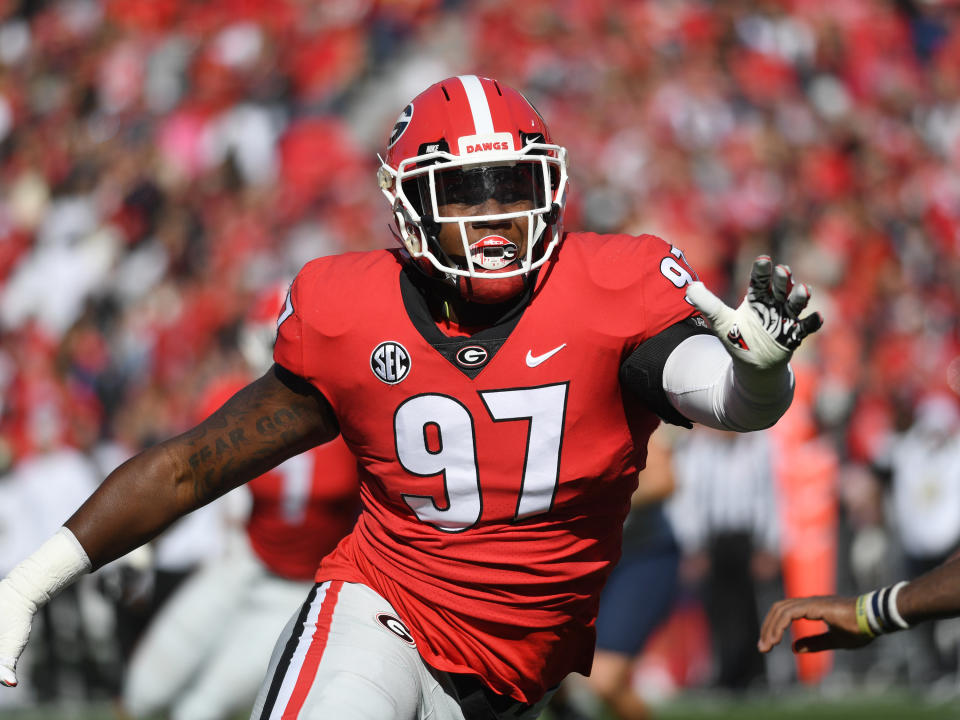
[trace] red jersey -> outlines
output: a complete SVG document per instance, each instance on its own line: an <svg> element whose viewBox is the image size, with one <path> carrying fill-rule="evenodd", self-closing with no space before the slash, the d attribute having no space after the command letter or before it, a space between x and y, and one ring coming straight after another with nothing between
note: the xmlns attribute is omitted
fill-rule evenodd
<svg viewBox="0 0 960 720"><path fill-rule="evenodd" d="M320 562L353 527L360 509L357 461L340 437L292 458L247 484L254 498L246 529L253 550L270 571L287 579L308 580L313 578Z"/></svg>
<svg viewBox="0 0 960 720"><path fill-rule="evenodd" d="M385 250L321 258L308 263L294 281L275 349L275 362L312 382L332 404L346 443L359 460L363 512L352 533L323 562L316 578L365 583L388 600L411 630L426 662L443 671L478 674L495 691L531 703L571 671L590 672L599 591L620 551L622 525L645 458L646 441L659 419L648 410L623 398L619 382L619 366L641 342L696 312L683 298L689 276L679 251L654 236L567 234L558 255L540 270L532 299L512 317L468 337L447 337L431 319L424 300L403 269L400 251Z"/></svg>
<svg viewBox="0 0 960 720"><path fill-rule="evenodd" d="M357 460L339 437L331 441L289 459L275 468L250 481L247 485L252 497L250 514L245 527L252 549L271 573L293 580L309 580L313 578L320 562L354 526L360 507ZM207 389L197 409L201 417L209 415L246 384L246 378L233 375L222 378Z"/></svg>

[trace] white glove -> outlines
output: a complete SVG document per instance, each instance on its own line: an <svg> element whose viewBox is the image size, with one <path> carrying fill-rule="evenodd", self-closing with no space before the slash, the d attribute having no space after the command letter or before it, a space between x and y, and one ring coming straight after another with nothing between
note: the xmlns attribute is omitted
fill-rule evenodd
<svg viewBox="0 0 960 720"><path fill-rule="evenodd" d="M737 364L758 370L765 370L785 366L803 338L821 328L822 319L818 312L799 318L811 296L806 285L793 283L790 268L784 265L773 266L769 256L760 256L753 262L748 293L735 311L718 298L699 281L688 285L685 298L702 313L711 324L712 329Z"/></svg>
<svg viewBox="0 0 960 720"><path fill-rule="evenodd" d="M33 618L37 610L37 605L26 598L16 590L10 580L4 579L0 584L0 684L9 687L15 687L18 683L15 671L17 662L29 638Z"/></svg>

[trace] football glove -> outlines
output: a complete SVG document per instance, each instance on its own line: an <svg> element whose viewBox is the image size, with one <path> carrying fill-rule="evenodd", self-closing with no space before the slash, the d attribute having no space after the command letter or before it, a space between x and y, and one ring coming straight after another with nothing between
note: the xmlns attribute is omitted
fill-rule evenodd
<svg viewBox="0 0 960 720"><path fill-rule="evenodd" d="M799 317L809 301L810 293L806 285L793 283L790 268L785 265L773 266L770 256L759 256L753 263L748 290L745 298L736 309L729 307L699 281L688 284L685 298L702 313L711 325L712 329L735 361L758 370L766 370L786 364L803 338L819 329L823 322L819 312Z"/></svg>

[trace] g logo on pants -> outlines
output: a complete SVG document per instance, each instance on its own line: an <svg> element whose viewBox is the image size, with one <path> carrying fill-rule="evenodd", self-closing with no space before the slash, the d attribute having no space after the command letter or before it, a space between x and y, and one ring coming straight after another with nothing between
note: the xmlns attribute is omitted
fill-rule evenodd
<svg viewBox="0 0 960 720"><path fill-rule="evenodd" d="M415 641L412 635L400 619L387 613L378 613L375 617L378 623L412 647L416 647Z"/></svg>

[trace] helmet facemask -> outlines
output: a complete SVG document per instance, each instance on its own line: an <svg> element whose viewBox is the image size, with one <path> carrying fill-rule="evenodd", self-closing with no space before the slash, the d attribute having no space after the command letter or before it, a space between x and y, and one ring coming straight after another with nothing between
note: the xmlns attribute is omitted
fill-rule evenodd
<svg viewBox="0 0 960 720"><path fill-rule="evenodd" d="M477 302L498 302L523 287L523 278L547 261L559 242L562 232L560 220L565 200L567 181L566 150L559 146L541 142L529 142L519 151L482 151L466 158L439 150L404 159L394 168L383 161L378 175L381 188L393 207L400 240L414 260L430 267L452 285L459 286L463 297ZM526 243L523 249L494 232L471 245L466 228L468 224L513 221L517 218L527 218ZM463 252L454 258L440 247L438 236L443 225L457 226ZM500 212L489 214L469 214L492 199ZM508 283L503 282L509 278L518 278Z"/></svg>

